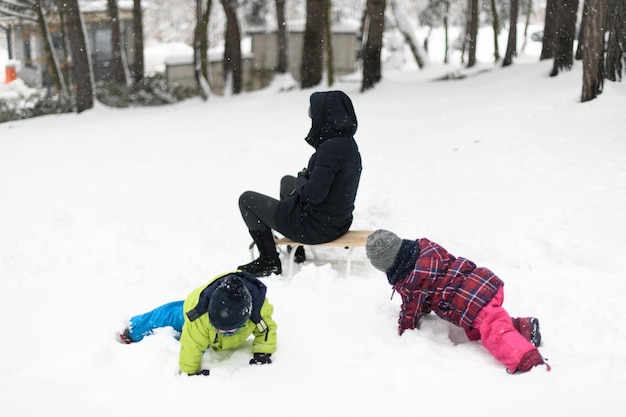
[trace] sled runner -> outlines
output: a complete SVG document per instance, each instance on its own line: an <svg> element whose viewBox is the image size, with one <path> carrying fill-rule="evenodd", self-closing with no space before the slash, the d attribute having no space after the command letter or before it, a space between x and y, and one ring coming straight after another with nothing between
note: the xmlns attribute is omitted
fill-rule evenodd
<svg viewBox="0 0 626 417"><path fill-rule="evenodd" d="M319 259L315 250L316 247L343 247L347 250L346 269L346 274L351 275L351 265L353 250L357 247L364 247L367 241L367 237L373 232L369 230L352 230L332 241L315 245L302 243L294 241L285 237L280 238L276 237L274 242L278 248L290 246L294 249L290 251L285 250L289 257L288 277L291 277L293 273L293 268L295 252L295 247L302 246L307 248L314 258ZM250 244L251 255L254 260L254 254L253 252L254 244Z"/></svg>

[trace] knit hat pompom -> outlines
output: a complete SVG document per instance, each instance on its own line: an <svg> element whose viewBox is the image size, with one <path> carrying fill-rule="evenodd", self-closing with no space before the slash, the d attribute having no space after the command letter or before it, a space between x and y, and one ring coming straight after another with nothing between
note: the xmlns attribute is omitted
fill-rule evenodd
<svg viewBox="0 0 626 417"><path fill-rule="evenodd" d="M378 229L368 236L366 247L366 254L373 266L380 271L386 272L394 263L402 243L402 239L392 232L382 229Z"/></svg>
<svg viewBox="0 0 626 417"><path fill-rule="evenodd" d="M252 309L252 298L250 292L245 286L240 278L233 274L226 276L212 294L209 303L208 313L211 324L217 329L226 331L236 329L242 327L250 317Z"/></svg>

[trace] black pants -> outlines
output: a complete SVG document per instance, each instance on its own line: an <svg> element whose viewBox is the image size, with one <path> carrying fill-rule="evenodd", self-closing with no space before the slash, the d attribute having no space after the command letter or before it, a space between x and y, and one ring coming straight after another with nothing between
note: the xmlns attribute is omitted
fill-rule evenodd
<svg viewBox="0 0 626 417"><path fill-rule="evenodd" d="M253 191L246 191L239 197L239 206L242 217L246 225L250 231L263 231L269 228L276 230L275 214L278 206L279 200ZM296 177L288 175L281 179L279 195L281 200L295 191Z"/></svg>

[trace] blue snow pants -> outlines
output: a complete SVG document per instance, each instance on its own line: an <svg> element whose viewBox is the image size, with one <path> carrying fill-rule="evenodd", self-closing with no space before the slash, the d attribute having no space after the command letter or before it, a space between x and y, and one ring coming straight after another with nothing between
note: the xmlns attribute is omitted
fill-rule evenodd
<svg viewBox="0 0 626 417"><path fill-rule="evenodd" d="M184 321L183 306L184 300L168 303L156 308L149 312L134 316L129 321L129 330L131 338L133 342L139 342L146 336L152 334L153 329L171 326L177 332L182 332Z"/></svg>

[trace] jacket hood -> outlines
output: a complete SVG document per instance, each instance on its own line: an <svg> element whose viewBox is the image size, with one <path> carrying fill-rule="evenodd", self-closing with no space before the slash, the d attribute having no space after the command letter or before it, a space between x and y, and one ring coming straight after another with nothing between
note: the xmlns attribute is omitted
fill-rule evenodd
<svg viewBox="0 0 626 417"><path fill-rule="evenodd" d="M351 100L346 94L341 91L327 91L325 92L316 92L310 95L310 114L312 122L310 131L305 139L310 145L316 148L323 142L328 139L334 137L352 137L355 133L357 129L357 118Z"/></svg>
<svg viewBox="0 0 626 417"><path fill-rule="evenodd" d="M210 299L212 294L223 280L230 275L234 275L240 278L243 284L249 290L252 300L252 309L250 319L256 324L260 323L262 319L260 313L261 308L265 300L267 288L264 284L253 275L245 271L237 271L225 274L218 276L211 282L207 286L201 293L197 305L193 308L185 313L190 321L194 321L204 314L208 312Z"/></svg>

